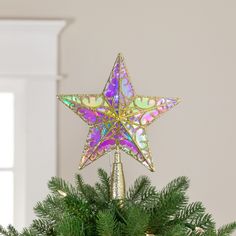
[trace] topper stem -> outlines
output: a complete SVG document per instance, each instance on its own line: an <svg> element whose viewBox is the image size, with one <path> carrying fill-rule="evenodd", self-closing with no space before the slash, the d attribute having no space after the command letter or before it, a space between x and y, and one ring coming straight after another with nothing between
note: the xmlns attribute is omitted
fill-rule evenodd
<svg viewBox="0 0 236 236"><path fill-rule="evenodd" d="M111 198L115 200L124 200L125 198L125 180L122 163L121 160L121 154L118 148L117 148L116 152L115 150L114 159L113 168L111 176Z"/></svg>

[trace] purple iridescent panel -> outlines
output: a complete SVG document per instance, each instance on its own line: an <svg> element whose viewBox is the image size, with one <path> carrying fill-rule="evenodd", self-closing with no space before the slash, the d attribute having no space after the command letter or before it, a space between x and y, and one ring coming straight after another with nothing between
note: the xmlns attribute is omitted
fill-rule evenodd
<svg viewBox="0 0 236 236"><path fill-rule="evenodd" d="M111 73L108 81L106 85L103 93L106 99L109 103L114 109L117 114L122 112L125 107L130 103L134 95L134 91L132 87L132 85L129 80L128 74L124 61L123 56L119 55L116 61Z"/></svg>
<svg viewBox="0 0 236 236"><path fill-rule="evenodd" d="M58 97L64 104L81 117L84 121L90 125L94 125L109 122L113 120L111 108L110 107L102 95L60 95L62 96L58 96Z"/></svg>
<svg viewBox="0 0 236 236"><path fill-rule="evenodd" d="M108 81L104 90L104 95L109 104L113 107L116 113L118 113L119 107L119 89L120 67L120 62L119 57L116 61L111 73Z"/></svg>
<svg viewBox="0 0 236 236"><path fill-rule="evenodd" d="M114 125L113 123L109 123L107 124L101 124L94 127L91 127L87 138L81 163L81 167L82 167L89 164L92 160L99 158L100 156L104 154L103 151L107 151L111 149L108 142L111 138L113 133L115 132L114 129ZM103 146L104 150L101 150Z"/></svg>
<svg viewBox="0 0 236 236"><path fill-rule="evenodd" d="M142 164L146 163L149 168L152 169L153 169L152 163L151 161L151 157L149 149L147 136L146 131L144 128L139 126L130 124L130 122L124 122L126 121L122 122L124 127L125 127L126 132L124 132L124 133L128 139L128 141L132 142L132 146L123 146L122 144L122 150L123 150L130 155L140 162L144 163ZM133 149L134 145L135 146L135 150L137 150L136 153Z"/></svg>
<svg viewBox="0 0 236 236"><path fill-rule="evenodd" d="M144 158L141 152L135 143L133 139L129 133L126 130L123 126L122 124L121 126L121 131L119 137L119 144L122 150L128 154L136 158L135 159L138 157L142 158L140 160L141 162Z"/></svg>
<svg viewBox="0 0 236 236"><path fill-rule="evenodd" d="M84 154L83 156L81 165L82 167L87 165L101 156L110 151L116 148L117 145L125 152L133 157L139 161L143 163L147 157L144 156L143 153L146 150L143 150L144 145L142 142L146 140L138 138L146 134L142 134L143 130L133 130L136 135L131 136L129 132L125 129L122 123L118 122L112 125L106 126L101 125L96 127L91 128L87 140Z"/></svg>
<svg viewBox="0 0 236 236"><path fill-rule="evenodd" d="M124 109L125 107L129 105L129 104L132 100L134 97L134 91L131 83L129 79L128 73L125 65L123 61L120 66L120 84L119 95L120 105L119 103L120 109Z"/></svg>
<svg viewBox="0 0 236 236"><path fill-rule="evenodd" d="M161 113L163 113L174 107L179 101L179 99L173 98L159 98L157 101L158 111Z"/></svg>
<svg viewBox="0 0 236 236"><path fill-rule="evenodd" d="M135 96L135 97L128 107L125 111L124 113L127 118L127 119L131 124L136 125L146 126L150 124L158 117L163 113L167 111L177 104L179 99L171 98L147 97Z"/></svg>

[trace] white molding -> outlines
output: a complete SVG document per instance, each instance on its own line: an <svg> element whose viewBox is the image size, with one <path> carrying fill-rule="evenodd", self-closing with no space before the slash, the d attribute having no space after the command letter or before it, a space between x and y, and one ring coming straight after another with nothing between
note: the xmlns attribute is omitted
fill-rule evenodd
<svg viewBox="0 0 236 236"><path fill-rule="evenodd" d="M66 23L65 21L61 20L56 21L44 20L0 20L0 59L0 74L6 75L9 74L26 75L31 74L35 75L38 74L53 75L58 76L58 37Z"/></svg>
<svg viewBox="0 0 236 236"><path fill-rule="evenodd" d="M32 31L36 31L42 33L42 32L46 32L52 34L59 34L66 24L66 21L64 20L20 20L15 20L3 19L5 20L0 20L0 31L5 31L12 32L21 31L25 33L32 33Z"/></svg>
<svg viewBox="0 0 236 236"><path fill-rule="evenodd" d="M1 79L4 80L8 79L11 80L51 80L49 81L57 80L61 80L67 76L65 75L61 75L45 74L12 74L8 73L10 74L0 74L0 81Z"/></svg>
<svg viewBox="0 0 236 236"><path fill-rule="evenodd" d="M12 168L8 167L10 168L0 168L0 171L12 171L14 169Z"/></svg>

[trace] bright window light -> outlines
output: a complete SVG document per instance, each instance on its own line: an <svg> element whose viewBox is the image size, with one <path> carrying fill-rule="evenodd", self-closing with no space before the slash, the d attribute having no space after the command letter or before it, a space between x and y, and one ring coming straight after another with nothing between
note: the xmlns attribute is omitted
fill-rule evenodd
<svg viewBox="0 0 236 236"><path fill-rule="evenodd" d="M6 93L2 92L1 94L0 92L0 168L9 168L13 167L14 144L14 94L12 93Z"/></svg>
<svg viewBox="0 0 236 236"><path fill-rule="evenodd" d="M5 227L10 224L13 224L13 175L12 171L0 171L0 190L1 188L0 197L0 225L4 226Z"/></svg>

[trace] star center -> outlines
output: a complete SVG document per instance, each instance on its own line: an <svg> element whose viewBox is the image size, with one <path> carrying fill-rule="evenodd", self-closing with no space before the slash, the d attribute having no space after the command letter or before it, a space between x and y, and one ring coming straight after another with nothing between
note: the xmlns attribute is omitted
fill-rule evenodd
<svg viewBox="0 0 236 236"><path fill-rule="evenodd" d="M117 121L119 122L124 121L126 117L121 115L117 115L116 118Z"/></svg>

